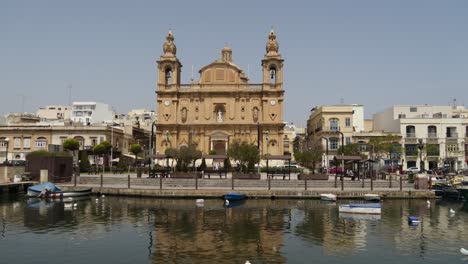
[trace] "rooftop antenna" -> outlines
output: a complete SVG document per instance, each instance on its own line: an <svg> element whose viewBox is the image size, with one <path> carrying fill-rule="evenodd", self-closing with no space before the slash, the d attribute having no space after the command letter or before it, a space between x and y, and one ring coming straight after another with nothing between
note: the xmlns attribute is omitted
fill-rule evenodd
<svg viewBox="0 0 468 264"><path fill-rule="evenodd" d="M454 98L453 101L453 108L457 107L456 106L456 98Z"/></svg>
<svg viewBox="0 0 468 264"><path fill-rule="evenodd" d="M344 99L342 97L340 100L340 104L343 105L344 103Z"/></svg>

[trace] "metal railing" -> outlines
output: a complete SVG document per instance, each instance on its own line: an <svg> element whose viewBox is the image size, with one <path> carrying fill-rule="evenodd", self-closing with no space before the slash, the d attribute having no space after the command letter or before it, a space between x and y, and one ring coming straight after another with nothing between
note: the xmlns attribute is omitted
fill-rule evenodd
<svg viewBox="0 0 468 264"><path fill-rule="evenodd" d="M428 133L428 138L437 138L437 133Z"/></svg>
<svg viewBox="0 0 468 264"><path fill-rule="evenodd" d="M409 132L411 133L406 133L406 138L416 138L416 134L413 132Z"/></svg>
<svg viewBox="0 0 468 264"><path fill-rule="evenodd" d="M449 133L451 134L447 134L446 137L449 138L453 138L451 139L455 138L458 138L458 133Z"/></svg>

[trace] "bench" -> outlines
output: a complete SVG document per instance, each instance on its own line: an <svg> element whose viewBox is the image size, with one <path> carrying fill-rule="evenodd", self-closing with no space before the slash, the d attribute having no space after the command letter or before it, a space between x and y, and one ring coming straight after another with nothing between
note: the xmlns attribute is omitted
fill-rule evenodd
<svg viewBox="0 0 468 264"><path fill-rule="evenodd" d="M149 171L149 175L148 178L168 178L170 170L168 169L154 169Z"/></svg>
<svg viewBox="0 0 468 264"><path fill-rule="evenodd" d="M225 170L220 170L208 169L204 171L204 175L208 176L208 179L210 179L212 173L214 175L219 175L220 179L224 176L224 178L227 178L227 171Z"/></svg>
<svg viewBox="0 0 468 264"><path fill-rule="evenodd" d="M267 170L267 177L271 177L273 180L275 176L282 176L284 181L286 178L286 176L290 177L289 172L287 169L274 169L270 170Z"/></svg>

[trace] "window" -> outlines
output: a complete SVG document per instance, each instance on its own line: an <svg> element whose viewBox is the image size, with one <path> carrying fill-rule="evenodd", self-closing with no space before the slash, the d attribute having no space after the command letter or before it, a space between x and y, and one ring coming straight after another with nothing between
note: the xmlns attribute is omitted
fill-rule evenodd
<svg viewBox="0 0 468 264"><path fill-rule="evenodd" d="M270 66L270 70L269 68L270 74L270 84L274 84L272 85L276 84L276 70L275 66Z"/></svg>
<svg viewBox="0 0 468 264"><path fill-rule="evenodd" d="M331 138L329 139L330 143L330 150L337 150L338 148L338 138Z"/></svg>
<svg viewBox="0 0 468 264"><path fill-rule="evenodd" d="M173 78L172 76L172 72L171 68L166 68L165 73L165 85L171 85L173 81L172 78Z"/></svg>
<svg viewBox="0 0 468 264"><path fill-rule="evenodd" d="M346 145L350 144L351 142L351 137L346 137L345 139Z"/></svg>
<svg viewBox="0 0 468 264"><path fill-rule="evenodd" d="M14 148L17 149L21 148L21 138L15 137L14 140Z"/></svg>
<svg viewBox="0 0 468 264"><path fill-rule="evenodd" d="M417 107L410 107L410 112L417 112Z"/></svg>
<svg viewBox="0 0 468 264"><path fill-rule="evenodd" d="M61 137L60 136L60 141L63 146L64 141L67 140L67 137L63 137L65 136Z"/></svg>
<svg viewBox="0 0 468 264"><path fill-rule="evenodd" d="M31 139L29 138L24 138L23 143L23 148L28 149L31 147Z"/></svg>
<svg viewBox="0 0 468 264"><path fill-rule="evenodd" d="M351 120L348 116L345 120L345 125L346 127L350 127L351 125Z"/></svg>
<svg viewBox="0 0 468 264"><path fill-rule="evenodd" d="M416 137L415 132L415 126L409 125L410 126L406 126L406 137L409 138L414 138Z"/></svg>
<svg viewBox="0 0 468 264"><path fill-rule="evenodd" d="M95 145L97 145L97 139L98 138L94 137L89 138L91 139L91 144L94 148Z"/></svg>
<svg viewBox="0 0 468 264"><path fill-rule="evenodd" d="M404 114L399 114L398 117L399 119L404 118L406 118L406 115Z"/></svg>
<svg viewBox="0 0 468 264"><path fill-rule="evenodd" d="M339 119L335 118L331 118L329 121L330 129L332 131L338 131L339 129Z"/></svg>
<svg viewBox="0 0 468 264"><path fill-rule="evenodd" d="M435 126L428 126L428 138L437 138L437 127Z"/></svg>
<svg viewBox="0 0 468 264"><path fill-rule="evenodd" d="M41 137L37 139L36 138L35 144L35 148L38 149L43 149L47 148L47 139L42 137Z"/></svg>
<svg viewBox="0 0 468 264"><path fill-rule="evenodd" d="M459 147L458 144L448 144L447 147L447 151L450 152L457 152L459 151Z"/></svg>

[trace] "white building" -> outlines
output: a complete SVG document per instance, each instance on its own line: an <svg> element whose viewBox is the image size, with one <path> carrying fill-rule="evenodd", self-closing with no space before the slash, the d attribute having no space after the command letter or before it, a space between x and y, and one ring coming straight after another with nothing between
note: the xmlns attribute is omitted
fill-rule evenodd
<svg viewBox="0 0 468 264"><path fill-rule="evenodd" d="M70 119L72 108L71 106L55 105L50 105L48 106L39 108L35 114L41 118L41 120L65 120Z"/></svg>
<svg viewBox="0 0 468 264"><path fill-rule="evenodd" d="M78 122L84 125L88 125L102 123L112 123L115 116L114 112L110 106L106 104L97 102L74 102L72 107L71 120L74 122Z"/></svg>
<svg viewBox="0 0 468 264"><path fill-rule="evenodd" d="M466 162L468 130L468 110L461 106L442 106L420 105L402 105L400 106L394 106L374 115L374 129L388 132L401 133L404 152L402 156L403 168L414 167L429 169L445 166L455 170L463 169L467 167Z"/></svg>

